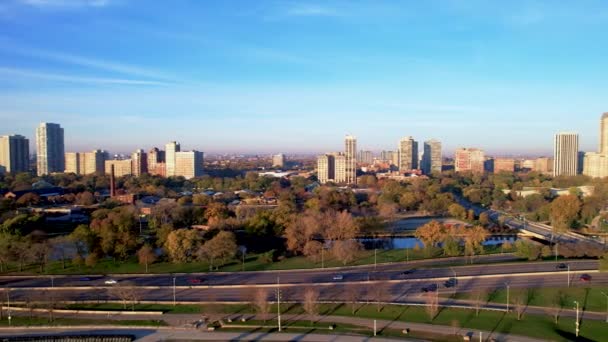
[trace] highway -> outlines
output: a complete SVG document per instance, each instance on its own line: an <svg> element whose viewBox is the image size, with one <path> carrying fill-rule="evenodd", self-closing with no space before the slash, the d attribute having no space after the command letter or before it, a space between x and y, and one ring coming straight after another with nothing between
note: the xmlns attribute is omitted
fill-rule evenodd
<svg viewBox="0 0 608 342"><path fill-rule="evenodd" d="M437 286L439 291L448 293L505 288L506 284L514 288L567 287L569 273L571 286L608 286L608 274L597 273L598 261L569 261L570 273L565 269L557 269L559 263L549 262L493 264L451 267L418 268L406 274L401 274L407 267L392 265L381 266L375 273L372 267L358 268L341 271L329 270L274 272L257 272L186 275L177 275L174 288L172 275L114 276L119 283L127 281L137 286L137 298L141 301L151 301L172 302L174 290L177 302L217 301L222 302L249 302L256 287L266 287L271 298L276 290L277 276L281 279L280 285L283 299L297 301L302 299L304 288L313 286L319 289L322 301L348 301L354 291L360 300L375 300L374 288L381 288L382 301L401 301L424 300L425 294L420 290L431 285ZM79 301L118 300L117 295L110 289L117 286L104 284L105 277L82 282L78 276L55 278L52 285L48 277L1 277L2 287L11 289L10 296L13 301L26 300L45 291L53 291L59 299L67 301ZM581 282L578 276L588 272L592 277L591 282ZM445 287L446 280L455 277L458 281L455 287ZM190 284L190 278L204 279L201 284ZM343 275L343 280L333 280L333 275L339 273Z"/></svg>

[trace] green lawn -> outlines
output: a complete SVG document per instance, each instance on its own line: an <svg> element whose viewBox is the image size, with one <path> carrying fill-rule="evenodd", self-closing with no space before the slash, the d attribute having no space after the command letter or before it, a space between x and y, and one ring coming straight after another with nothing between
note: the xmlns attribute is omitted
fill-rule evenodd
<svg viewBox="0 0 608 342"><path fill-rule="evenodd" d="M527 289L513 288L509 290L510 302L514 303L517 298L522 298L527 305L532 306L552 307L556 305L560 305L567 309L572 309L574 305L574 301L578 301L583 310L603 312L607 310L607 298L601 292L608 294L608 287L592 287L584 286L576 280L570 288L535 288ZM506 303L507 299L507 294L505 289L501 289L487 294L484 299L489 302L496 303ZM472 300L476 299L476 294L470 293L457 293L454 299L468 299Z"/></svg>
<svg viewBox="0 0 608 342"><path fill-rule="evenodd" d="M481 311L477 317L473 310L443 309L432 321L424 308L401 306L382 306L380 312L375 304L357 305L355 314L353 314L351 305L343 304L320 305L320 314L325 316L329 315L408 322L432 324L451 326L456 320L460 327L473 330L478 329L558 341L568 341L574 331L574 318L561 318L556 326L551 315L525 315L522 321L517 321L515 313L504 313L488 311ZM158 310L170 313L208 313L241 314L254 312L250 305L226 305L178 306L174 308L170 305L146 305L136 306L137 310ZM581 336L593 341L600 341L605 338L608 324L602 321L583 320L581 327ZM285 314L303 314L304 312L301 306L297 304L283 304L281 311ZM113 304L103 305L83 305L78 308L101 309L121 309L120 305ZM271 305L270 312L276 312L276 306ZM308 319L298 324L309 324ZM597 298L594 294L588 298ZM427 336L426 339L434 339Z"/></svg>
<svg viewBox="0 0 608 342"><path fill-rule="evenodd" d="M409 249L409 251L403 250L378 250L375 258L373 249L360 252L356 260L345 265L331 256L329 252L325 253L324 263L319 260L315 262L302 256L291 257L268 263L263 261L262 255L251 255L247 257L244 267L245 271L281 270L296 269L309 269L325 267L334 267L375 264L373 262L382 263L403 262L407 260L420 260L430 257L420 250ZM51 262L43 274L114 274L145 273L145 267L137 263L135 257L124 261L103 260L92 267L73 265L68 261L64 270L61 262ZM184 273L209 272L209 264L202 262L195 262L183 264L175 264L167 262L159 262L149 266L149 273ZM2 274L41 274L38 266L32 265L25 267L23 272L18 272L17 265L9 265L9 271ZM231 272L244 270L242 263L234 261L219 268L219 271ZM495 254L501 252L499 248L492 247L486 249L486 254ZM431 257L439 257L442 255L436 251Z"/></svg>

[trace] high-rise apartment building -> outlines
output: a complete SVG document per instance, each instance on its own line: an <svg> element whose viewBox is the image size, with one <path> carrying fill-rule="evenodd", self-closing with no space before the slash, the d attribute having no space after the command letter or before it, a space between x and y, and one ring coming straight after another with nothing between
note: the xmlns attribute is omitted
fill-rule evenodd
<svg viewBox="0 0 608 342"><path fill-rule="evenodd" d="M346 154L337 152L339 153L329 153L322 155L317 158L317 175L320 183L324 184L328 182L332 182L340 184L348 183L347 180L347 167Z"/></svg>
<svg viewBox="0 0 608 342"><path fill-rule="evenodd" d="M602 115L600 123L600 148L599 153L606 155L608 155L608 112L607 112Z"/></svg>
<svg viewBox="0 0 608 342"><path fill-rule="evenodd" d="M146 151L145 153L143 149L139 149L134 152L133 152L131 156L132 164L132 169L133 175L138 176L139 176L144 173L148 173L148 164Z"/></svg>
<svg viewBox="0 0 608 342"><path fill-rule="evenodd" d="M81 174L81 160L80 156L81 154L77 152L69 152L65 153L65 168L64 172L67 173Z"/></svg>
<svg viewBox="0 0 608 342"><path fill-rule="evenodd" d="M121 160L105 160L105 173L109 175L111 174L112 166L114 166L114 172L116 177L131 175L133 174L132 169L132 161L129 159L125 159Z"/></svg>
<svg viewBox="0 0 608 342"><path fill-rule="evenodd" d="M151 175L166 176L165 152L165 151L157 149L156 147L151 149L148 153L147 160L147 167L148 171Z"/></svg>
<svg viewBox="0 0 608 342"><path fill-rule="evenodd" d="M356 137L349 135L345 136L345 151L344 155L345 159L345 183L352 184L356 184L357 180L356 174L357 162L357 142Z"/></svg>
<svg viewBox="0 0 608 342"><path fill-rule="evenodd" d="M37 162L37 173L39 176L56 172L64 172L65 168L64 130L59 124L51 123L41 123L36 130Z"/></svg>
<svg viewBox="0 0 608 342"><path fill-rule="evenodd" d="M395 166L399 166L398 165L399 156L397 152L393 151L382 151L381 154L381 159L382 161L390 164Z"/></svg>
<svg viewBox="0 0 608 342"><path fill-rule="evenodd" d="M554 138L554 169L553 167L554 176L573 176L577 174L579 168L578 164L579 160L579 138L577 133L563 133L557 133Z"/></svg>
<svg viewBox="0 0 608 342"><path fill-rule="evenodd" d="M283 168L285 163L285 155L281 153L277 154L272 156L272 167L279 168Z"/></svg>
<svg viewBox="0 0 608 342"><path fill-rule="evenodd" d="M424 174L440 173L442 170L442 145L440 141L433 139L424 142L424 151L423 155L421 168Z"/></svg>
<svg viewBox="0 0 608 342"><path fill-rule="evenodd" d="M175 172L176 164L176 153L180 151L180 144L174 141L165 145L165 161L166 175L167 177L176 176L176 170Z"/></svg>
<svg viewBox="0 0 608 342"><path fill-rule="evenodd" d="M29 170L29 140L21 135L8 135L0 137L0 173L6 173L4 172L12 173L25 172Z"/></svg>
<svg viewBox="0 0 608 342"><path fill-rule="evenodd" d="M80 175L96 174L96 173L100 174L104 173L104 163L107 158L108 160L108 152L101 150L92 150L94 151L84 153L72 152L65 153L65 173L74 173Z"/></svg>
<svg viewBox="0 0 608 342"><path fill-rule="evenodd" d="M600 144L598 153L590 152L584 154L583 169L583 174L589 176L589 177L600 178L608 177L608 113L604 113L601 118L600 123Z"/></svg>
<svg viewBox="0 0 608 342"><path fill-rule="evenodd" d="M373 163L373 152L371 151L367 151L361 150L359 153L358 163L365 164L369 165Z"/></svg>
<svg viewBox="0 0 608 342"><path fill-rule="evenodd" d="M335 179L335 157L331 154L325 154L317 157L317 178L322 185Z"/></svg>
<svg viewBox="0 0 608 342"><path fill-rule="evenodd" d="M507 172L511 173L515 172L515 160L511 158L495 158L494 160L493 167L493 171L494 173Z"/></svg>
<svg viewBox="0 0 608 342"><path fill-rule="evenodd" d="M405 172L413 170L418 169L418 159L419 161L418 152L418 143L411 137L405 137L400 140L398 148L399 160L399 169L401 172Z"/></svg>
<svg viewBox="0 0 608 342"><path fill-rule="evenodd" d="M455 162L455 172L466 172L483 173L485 169L484 167L485 159L485 154L483 150L475 148L460 148L456 150L454 164Z"/></svg>
<svg viewBox="0 0 608 342"><path fill-rule="evenodd" d="M187 179L190 179L195 177L199 177L203 175L203 166L204 160L203 152L195 151L190 151L186 152L175 152L175 176L182 176Z"/></svg>

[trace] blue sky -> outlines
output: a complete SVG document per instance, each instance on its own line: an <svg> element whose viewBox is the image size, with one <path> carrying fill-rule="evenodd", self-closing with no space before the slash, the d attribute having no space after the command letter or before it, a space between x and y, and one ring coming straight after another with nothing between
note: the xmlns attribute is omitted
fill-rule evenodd
<svg viewBox="0 0 608 342"><path fill-rule="evenodd" d="M17 133L33 139L35 127L40 121L60 122L66 131L66 149L72 152L102 147L116 153L163 145L166 141L179 140L184 148L213 152L322 152L341 149L345 133L357 135L360 148L376 150L395 149L399 138L412 135L419 141L435 138L443 141L446 154L461 146L481 147L494 154L546 154L552 151L552 134L562 130L579 132L584 150L596 150L601 112L608 111L608 46L606 38L608 23L608 2L584 0L574 2L450 0L424 1L258 1L54 0L2 0L0 10L0 134Z"/></svg>

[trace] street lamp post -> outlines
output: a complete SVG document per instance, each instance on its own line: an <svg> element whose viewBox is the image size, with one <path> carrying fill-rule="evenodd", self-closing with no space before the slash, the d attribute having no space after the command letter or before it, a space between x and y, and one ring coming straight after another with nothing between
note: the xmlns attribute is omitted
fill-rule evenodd
<svg viewBox="0 0 608 342"><path fill-rule="evenodd" d="M570 266L571 265L567 264L567 277L568 275L567 283L569 289L570 286L571 279L570 274Z"/></svg>
<svg viewBox="0 0 608 342"><path fill-rule="evenodd" d="M174 275L173 280L173 306L176 306L176 278Z"/></svg>
<svg viewBox="0 0 608 342"><path fill-rule="evenodd" d="M505 283L507 290L506 308L507 313L509 312L510 300L510 285L507 283Z"/></svg>
<svg viewBox="0 0 608 342"><path fill-rule="evenodd" d="M278 314L277 316L278 326L278 330L280 333L282 329L281 324L281 319L280 300L280 277L277 277L277 309Z"/></svg>
<svg viewBox="0 0 608 342"><path fill-rule="evenodd" d="M574 301L574 302L576 305L576 315L575 330L575 334L577 338L579 335L579 303L578 301Z"/></svg>
<svg viewBox="0 0 608 342"><path fill-rule="evenodd" d="M10 288L7 288L7 301L8 321L10 327L11 325L11 318L12 320L10 305Z"/></svg>
<svg viewBox="0 0 608 342"><path fill-rule="evenodd" d="M324 249L325 249L323 245L321 250L322 264L322 269L324 269Z"/></svg>
<svg viewBox="0 0 608 342"><path fill-rule="evenodd" d="M374 251L374 270L376 270L377 266L377 248L375 248Z"/></svg>
<svg viewBox="0 0 608 342"><path fill-rule="evenodd" d="M558 244L556 241L555 246L555 261L559 260L558 259Z"/></svg>
<svg viewBox="0 0 608 342"><path fill-rule="evenodd" d="M603 292L601 292L603 296L604 295L605 296L607 301L606 312L606 323L608 323L608 294L607 294Z"/></svg>

